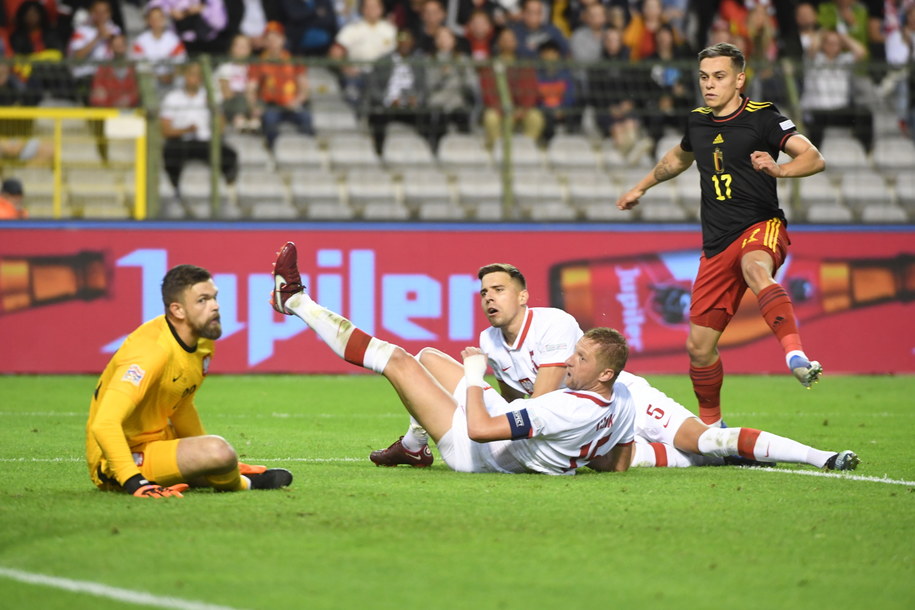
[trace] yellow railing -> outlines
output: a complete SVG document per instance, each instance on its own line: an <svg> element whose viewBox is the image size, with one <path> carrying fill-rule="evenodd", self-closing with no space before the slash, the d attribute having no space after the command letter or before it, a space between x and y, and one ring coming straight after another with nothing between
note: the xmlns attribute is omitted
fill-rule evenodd
<svg viewBox="0 0 915 610"><path fill-rule="evenodd" d="M147 201L147 123L142 111L105 108L41 107L0 107L0 120L53 120L52 139L54 149L52 163L54 185L53 192L53 216L60 219L63 215L63 157L62 153L64 136L63 121L71 120L97 121L103 124L104 136L110 140L129 139L134 140L134 189L132 217L138 220L144 219L148 216Z"/></svg>

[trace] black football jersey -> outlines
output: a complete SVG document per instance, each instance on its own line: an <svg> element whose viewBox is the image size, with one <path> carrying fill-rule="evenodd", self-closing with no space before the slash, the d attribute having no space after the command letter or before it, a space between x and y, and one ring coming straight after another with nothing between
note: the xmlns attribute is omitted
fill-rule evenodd
<svg viewBox="0 0 915 610"><path fill-rule="evenodd" d="M750 158L751 153L758 150L768 152L775 160L790 136L797 133L794 123L779 112L772 102L754 102L742 96L742 103L734 113L716 118L709 107L696 108L689 115L686 133L681 142L681 149L694 154L700 176L701 190L701 221L705 256L710 257L721 252L746 229L756 223L778 217L785 222L785 216L779 206L775 178L763 172L754 170Z"/></svg>

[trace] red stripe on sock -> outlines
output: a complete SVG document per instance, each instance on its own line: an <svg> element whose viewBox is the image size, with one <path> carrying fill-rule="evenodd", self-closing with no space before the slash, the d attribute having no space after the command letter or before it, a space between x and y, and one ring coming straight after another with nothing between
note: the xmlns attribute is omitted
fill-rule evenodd
<svg viewBox="0 0 915 610"><path fill-rule="evenodd" d="M653 450L655 454L655 467L668 467L668 461L666 447L661 443L654 442L649 444Z"/></svg>
<svg viewBox="0 0 915 610"><path fill-rule="evenodd" d="M756 459L754 450L758 437L761 432L760 430L747 428L741 428L738 438L738 452L740 456L749 459L754 460Z"/></svg>
<svg viewBox="0 0 915 610"><path fill-rule="evenodd" d="M348 362L364 367L364 357L372 337L366 333L357 328L353 330L344 350L344 359Z"/></svg>

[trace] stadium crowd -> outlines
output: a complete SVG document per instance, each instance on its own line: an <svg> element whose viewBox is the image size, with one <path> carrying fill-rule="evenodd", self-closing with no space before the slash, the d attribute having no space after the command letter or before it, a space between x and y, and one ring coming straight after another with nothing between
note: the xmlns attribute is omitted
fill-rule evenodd
<svg viewBox="0 0 915 610"><path fill-rule="evenodd" d="M329 65L354 116L372 138L380 156L390 121L410 124L436 150L444 134L482 131L485 146L492 151L507 122L544 149L557 132L581 133L586 110L592 113L596 134L611 141L624 159L635 159L654 150L665 132L679 131L690 108L700 105L693 64L696 52L709 44L728 41L740 47L750 62L748 96L785 105L792 79L799 93L805 131L817 145L829 126L848 126L867 152L874 147L874 99L892 106L901 134L913 135L915 71L906 69L915 61L915 0L360 0L6 0L0 18L0 104L29 106L59 99L88 106L132 108L142 104L137 72L153 73L160 101L181 91L183 66L204 55L212 59L212 83L228 132L261 134L271 155L283 122L303 134L315 133L309 65ZM0 132L1 157L22 162L46 160L49 151L27 139ZM513 114L506 116L492 62L498 58L505 67ZM169 133L164 125L166 139L207 141L208 133ZM787 79L779 61L793 60L797 74Z"/></svg>

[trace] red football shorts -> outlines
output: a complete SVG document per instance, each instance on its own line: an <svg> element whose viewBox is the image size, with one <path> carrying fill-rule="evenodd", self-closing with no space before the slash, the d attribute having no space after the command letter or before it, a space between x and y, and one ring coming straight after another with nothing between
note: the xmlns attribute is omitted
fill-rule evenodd
<svg viewBox="0 0 915 610"><path fill-rule="evenodd" d="M696 325L722 331L726 328L736 311L747 288L741 268L741 260L744 254L752 251L761 250L768 252L773 260L774 264L773 274L783 263L790 243L784 223L780 219L775 218L752 225L722 252L709 259L703 254L700 259L700 266L692 288L690 312L690 321Z"/></svg>

